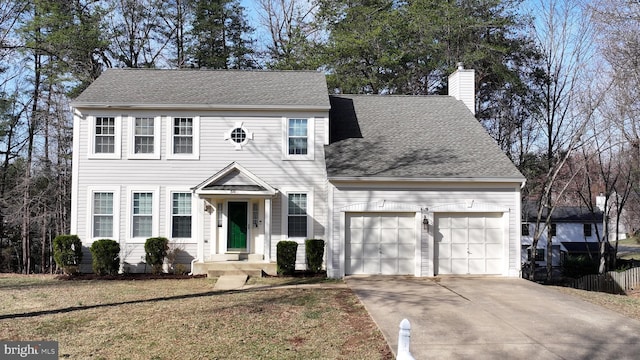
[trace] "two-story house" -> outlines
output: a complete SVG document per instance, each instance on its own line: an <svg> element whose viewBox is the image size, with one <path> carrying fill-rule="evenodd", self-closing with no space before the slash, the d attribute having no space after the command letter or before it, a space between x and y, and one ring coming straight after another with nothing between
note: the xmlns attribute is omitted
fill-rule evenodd
<svg viewBox="0 0 640 360"><path fill-rule="evenodd" d="M582 255L599 258L601 240L604 236L603 223L604 215L600 208L593 212L583 206L557 206L553 211L551 218L551 225L550 229L543 228L541 235L538 241L535 262L537 266L547 266L547 241L549 233L552 238L552 266L557 267L561 266L565 257ZM521 255L523 263L532 262L532 244L536 229L537 207L532 203L523 203L522 238L522 251ZM547 215L546 208L542 215L545 219ZM539 226L544 227L544 222Z"/></svg>
<svg viewBox="0 0 640 360"><path fill-rule="evenodd" d="M115 239L121 244L123 265L128 272L144 270L144 242L148 237L163 236L185 251L178 261L191 266L193 273L204 272L208 263L236 260L267 263L275 261L278 240L293 240L299 243L297 266L304 267L304 238L320 238L326 240L325 265L330 278L353 274L409 274L426 277L442 274L490 274L520 276L520 188L524 179L474 118L474 71L461 68L450 77L450 96L406 96L328 95L324 73L313 72L108 69L72 102L74 121L72 208L72 233L78 234L86 246L101 238ZM84 271L90 271L90 256L86 253Z"/></svg>

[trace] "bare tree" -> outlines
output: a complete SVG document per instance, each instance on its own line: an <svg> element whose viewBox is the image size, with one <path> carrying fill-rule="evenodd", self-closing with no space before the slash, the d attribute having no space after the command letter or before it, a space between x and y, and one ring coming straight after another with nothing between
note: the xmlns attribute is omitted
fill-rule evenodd
<svg viewBox="0 0 640 360"><path fill-rule="evenodd" d="M314 14L318 6L307 0L258 0L261 24L267 29L269 38L266 46L269 65L272 68L293 70L298 69L314 69L318 67L312 64L312 58L310 50L315 42L318 31L313 22Z"/></svg>
<svg viewBox="0 0 640 360"><path fill-rule="evenodd" d="M532 258L536 256L538 242L544 231L547 231L546 277L549 282L553 275L552 269L553 251L551 222L557 198L561 197L569 186L571 179L566 179L564 184L559 184L560 175L571 154L582 144L582 136L585 132L587 119L593 116L593 111L585 113L574 104L581 90L580 81L592 51L590 45L592 33L592 28L590 20L581 4L575 1L552 1L541 1L537 10L539 17L534 26L536 40L541 53L540 67L544 80L539 90L542 95L542 100L538 113L538 123L541 130L541 137L545 140L538 145L545 155L546 176L542 179L542 185L536 200L537 211L534 235L532 241ZM530 279L535 277L535 267L531 267Z"/></svg>

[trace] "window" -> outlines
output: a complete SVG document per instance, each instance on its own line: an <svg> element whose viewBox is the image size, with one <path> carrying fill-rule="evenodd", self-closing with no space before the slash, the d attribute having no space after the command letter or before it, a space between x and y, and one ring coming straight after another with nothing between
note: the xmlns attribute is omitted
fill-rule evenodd
<svg viewBox="0 0 640 360"><path fill-rule="evenodd" d="M307 237L307 194L303 193L290 193L288 196L288 237Z"/></svg>
<svg viewBox="0 0 640 360"><path fill-rule="evenodd" d="M537 251L535 259L535 261L545 261L545 249L540 249L540 247ZM530 247L528 250L528 258L530 262L532 258L532 250Z"/></svg>
<svg viewBox="0 0 640 360"><path fill-rule="evenodd" d="M222 227L223 225L223 204L221 203L217 203L217 209L216 207L217 213L217 221L218 227Z"/></svg>
<svg viewBox="0 0 640 360"><path fill-rule="evenodd" d="M307 119L289 119L288 130L288 155L306 155L308 152L308 132L307 125L308 127Z"/></svg>
<svg viewBox="0 0 640 360"><path fill-rule="evenodd" d="M583 231L584 237L591 237L592 235L592 228L591 224L583 224Z"/></svg>
<svg viewBox="0 0 640 360"><path fill-rule="evenodd" d="M246 132L241 128L236 128L232 130L231 135L231 140L235 143L239 144L244 142L246 139Z"/></svg>
<svg viewBox="0 0 640 360"><path fill-rule="evenodd" d="M283 118L282 126L283 142L283 160L292 160L296 161L301 160L314 160L314 129L316 118Z"/></svg>
<svg viewBox="0 0 640 360"><path fill-rule="evenodd" d="M191 193L172 193L172 238L190 238L192 229L191 224L192 224L191 209L192 198Z"/></svg>
<svg viewBox="0 0 640 360"><path fill-rule="evenodd" d="M132 237L151 237L153 233L153 192L133 192L132 225Z"/></svg>
<svg viewBox="0 0 640 360"><path fill-rule="evenodd" d="M521 229L522 236L528 236L530 235L529 224L527 223L522 223L521 225L522 231Z"/></svg>
<svg viewBox="0 0 640 360"><path fill-rule="evenodd" d="M193 118L175 118L173 128L173 154L189 154L193 153Z"/></svg>
<svg viewBox="0 0 640 360"><path fill-rule="evenodd" d="M557 227L555 223L552 223L551 226L551 236L556 236L557 232Z"/></svg>
<svg viewBox="0 0 640 360"><path fill-rule="evenodd" d="M92 210L93 218L93 227L92 236L95 238L112 238L114 235L114 194L111 192L93 192L93 206Z"/></svg>
<svg viewBox="0 0 640 360"><path fill-rule="evenodd" d="M154 118L135 118L134 135L134 154L153 154L155 150L154 135Z"/></svg>
<svg viewBox="0 0 640 360"><path fill-rule="evenodd" d="M95 150L94 150L96 154L105 153L111 154L115 153L115 117L97 117L95 121Z"/></svg>
<svg viewBox="0 0 640 360"><path fill-rule="evenodd" d="M169 120L168 140L168 144L167 148L170 149L169 154L167 154L168 158L177 159L197 159L199 155L199 119L196 117L176 117Z"/></svg>
<svg viewBox="0 0 640 360"><path fill-rule="evenodd" d="M121 118L118 116L98 116L96 117L89 117L90 124L88 145L89 151L88 158L110 159L120 159L121 139Z"/></svg>

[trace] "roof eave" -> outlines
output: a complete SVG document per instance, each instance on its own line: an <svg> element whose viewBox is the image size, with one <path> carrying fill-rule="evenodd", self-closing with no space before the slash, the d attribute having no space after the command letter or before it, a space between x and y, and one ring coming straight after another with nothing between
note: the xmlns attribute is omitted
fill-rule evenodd
<svg viewBox="0 0 640 360"><path fill-rule="evenodd" d="M331 182L456 182L460 183L464 182L481 183L515 183L520 184L525 181L525 178L519 177L503 177L499 178L483 177L378 177L356 176L329 176L328 179Z"/></svg>
<svg viewBox="0 0 640 360"><path fill-rule="evenodd" d="M237 190L197 190L193 192L197 195L219 195L217 196L226 195L231 195L254 196L261 196L272 197L276 195L278 191L267 191L269 190L261 191Z"/></svg>
<svg viewBox="0 0 640 360"><path fill-rule="evenodd" d="M115 104L80 102L71 102L72 107L78 109L113 109L120 110L124 109L139 110L228 110L237 110L266 111L285 110L308 111L330 111L330 105L236 105L214 104Z"/></svg>

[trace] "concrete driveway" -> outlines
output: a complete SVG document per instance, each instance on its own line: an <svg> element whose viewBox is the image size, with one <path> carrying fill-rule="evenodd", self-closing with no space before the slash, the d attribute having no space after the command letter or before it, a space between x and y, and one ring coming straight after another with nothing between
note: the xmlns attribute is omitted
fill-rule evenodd
<svg viewBox="0 0 640 360"><path fill-rule="evenodd" d="M411 323L411 353L417 359L640 359L640 322L603 308L523 279L488 277L454 277L422 278L398 276L351 276L346 278L347 285L356 293L383 333L395 354L397 347L399 324L406 317Z"/></svg>

